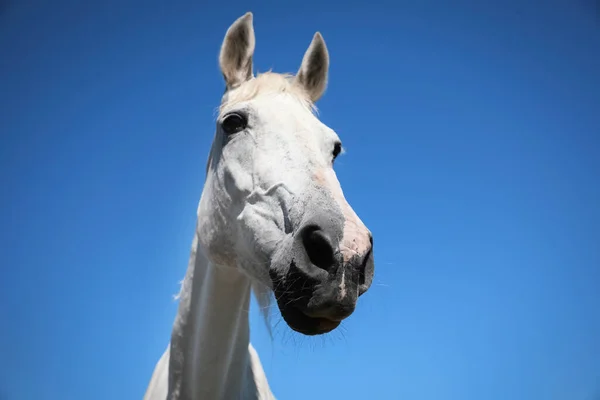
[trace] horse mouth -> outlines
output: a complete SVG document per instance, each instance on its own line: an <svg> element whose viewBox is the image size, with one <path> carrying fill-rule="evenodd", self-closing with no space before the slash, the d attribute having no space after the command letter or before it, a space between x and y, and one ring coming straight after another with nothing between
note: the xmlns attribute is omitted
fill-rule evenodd
<svg viewBox="0 0 600 400"><path fill-rule="evenodd" d="M313 317L309 316L296 307L292 305L281 309L281 314L284 320L291 329L302 334L311 336L329 333L335 329L340 325L341 321L338 321L321 317Z"/></svg>

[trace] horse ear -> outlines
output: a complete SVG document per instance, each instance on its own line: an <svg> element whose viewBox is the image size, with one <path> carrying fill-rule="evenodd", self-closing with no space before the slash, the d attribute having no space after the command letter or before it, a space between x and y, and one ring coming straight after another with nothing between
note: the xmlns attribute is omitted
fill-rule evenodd
<svg viewBox="0 0 600 400"><path fill-rule="evenodd" d="M255 47L255 38L253 26L253 14L248 12L236 20L228 29L221 47L219 58L220 68L225 80L228 89L234 88L253 77L253 64L252 59Z"/></svg>
<svg viewBox="0 0 600 400"><path fill-rule="evenodd" d="M324 39L320 33L316 32L309 47L305 53L299 70L295 79L306 91L313 102L316 102L323 94L326 88L328 75L329 63L329 54Z"/></svg>

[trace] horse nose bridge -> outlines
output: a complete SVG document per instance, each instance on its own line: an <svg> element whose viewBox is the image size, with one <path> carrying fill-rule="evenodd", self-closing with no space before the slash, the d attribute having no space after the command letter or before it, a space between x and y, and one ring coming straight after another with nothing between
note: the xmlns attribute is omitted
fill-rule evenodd
<svg viewBox="0 0 600 400"><path fill-rule="evenodd" d="M349 262L356 257L362 258L370 252L373 246L373 236L371 232L353 210L349 209L344 215L345 219L344 224L343 234L340 246L340 251L343 257L345 263Z"/></svg>
<svg viewBox="0 0 600 400"><path fill-rule="evenodd" d="M339 246L345 261L352 257L355 253L366 254L372 246L372 234L346 199L340 184L332 170L324 170L319 172L316 176L318 183L331 201L331 206L338 211L343 228Z"/></svg>

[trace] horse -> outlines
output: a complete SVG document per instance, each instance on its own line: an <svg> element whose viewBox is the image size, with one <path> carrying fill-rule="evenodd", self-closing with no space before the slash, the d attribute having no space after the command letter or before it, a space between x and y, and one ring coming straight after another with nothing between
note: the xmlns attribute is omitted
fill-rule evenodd
<svg viewBox="0 0 600 400"><path fill-rule="evenodd" d="M197 221L189 262L179 295L179 304L169 344L157 363L144 396L144 400L223 399L274 399L257 352L250 342L248 310L252 291L264 310L275 300L282 318L291 329L303 335L321 335L332 331L354 312L358 300L371 286L374 272L373 241L371 233L346 200L333 167L336 158L342 150L340 138L334 131L319 120L315 105L326 90L329 67L329 52L321 34L316 31L295 75L270 72L254 75L253 58L255 39L252 12L246 12L228 28L220 49L219 64L225 83L212 144L209 152L204 185L197 209Z"/></svg>

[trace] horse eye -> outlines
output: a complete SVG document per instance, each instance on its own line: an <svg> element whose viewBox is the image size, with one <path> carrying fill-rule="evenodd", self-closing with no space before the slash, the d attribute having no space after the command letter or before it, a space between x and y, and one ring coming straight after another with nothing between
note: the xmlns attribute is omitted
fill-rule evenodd
<svg viewBox="0 0 600 400"><path fill-rule="evenodd" d="M222 126L225 133L229 135L240 132L246 128L247 124L247 119L243 116L237 113L233 113L226 116L222 122Z"/></svg>
<svg viewBox="0 0 600 400"><path fill-rule="evenodd" d="M334 146L333 153L333 160L335 160L341 152L342 148L342 146L340 142L336 142Z"/></svg>

